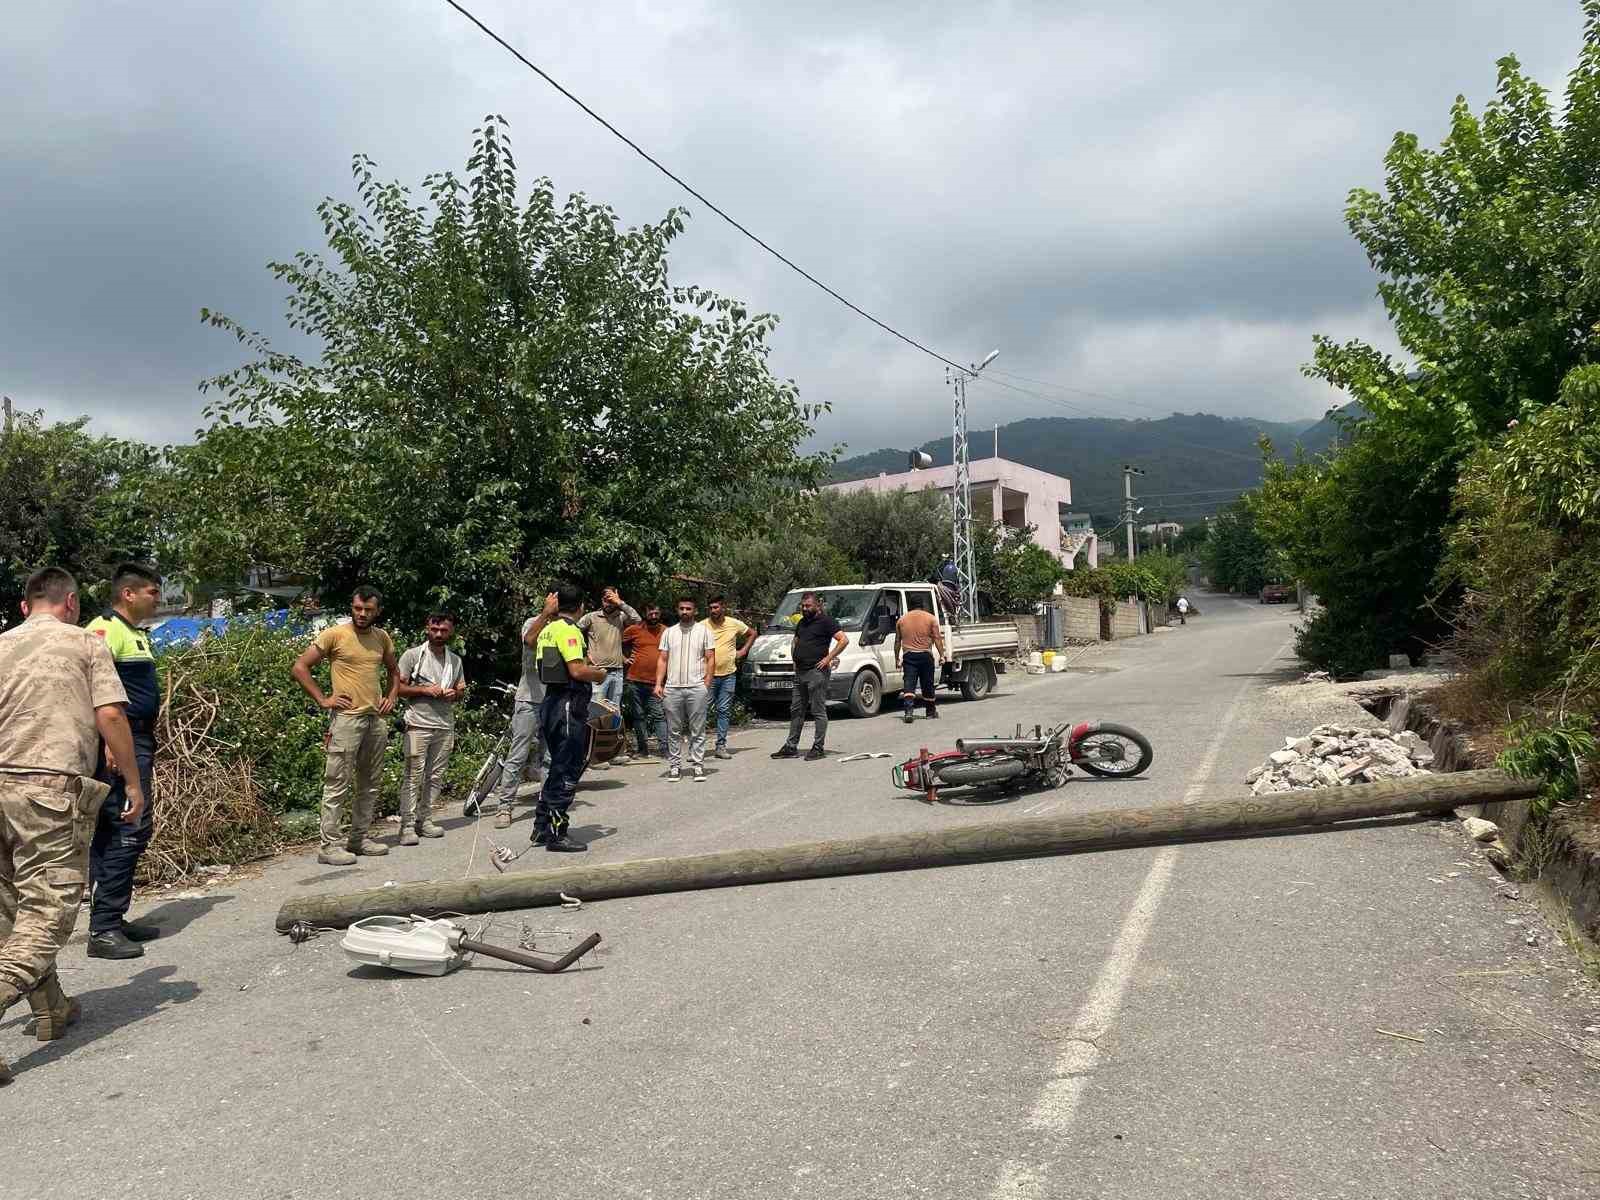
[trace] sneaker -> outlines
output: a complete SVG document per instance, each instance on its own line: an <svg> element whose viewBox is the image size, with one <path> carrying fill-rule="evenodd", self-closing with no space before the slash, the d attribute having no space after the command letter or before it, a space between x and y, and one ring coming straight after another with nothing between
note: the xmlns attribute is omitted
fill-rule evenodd
<svg viewBox="0 0 1600 1200"><path fill-rule="evenodd" d="M354 841L347 843L347 849L358 855L367 856L383 856L389 852L389 848L386 844L369 837L364 836L358 842Z"/></svg>
<svg viewBox="0 0 1600 1200"><path fill-rule="evenodd" d="M649 765L658 764L663 761L660 756L647 752L642 752L630 758L631 763L638 765Z"/></svg>
<svg viewBox="0 0 1600 1200"><path fill-rule="evenodd" d="M713 757L720 760L731 760L733 756L731 754L725 746L719 746L713 752Z"/></svg>
<svg viewBox="0 0 1600 1200"><path fill-rule="evenodd" d="M770 757L774 759L788 759L795 758L799 756L797 748L786 744L777 751L772 753Z"/></svg>
<svg viewBox="0 0 1600 1200"><path fill-rule="evenodd" d="M826 758L826 751L821 746L814 746L805 754L804 759L807 761L816 761Z"/></svg>
<svg viewBox="0 0 1600 1200"><path fill-rule="evenodd" d="M410 826L405 826L400 830L399 839L399 846L414 846L419 844L419 837L415 829Z"/></svg>
<svg viewBox="0 0 1600 1200"><path fill-rule="evenodd" d="M908 724L913 723L914 719L913 711L908 708L903 711L903 721Z"/></svg>
<svg viewBox="0 0 1600 1200"><path fill-rule="evenodd" d="M150 924L122 921L120 927L123 935L133 942L145 942L158 939L161 935L160 928Z"/></svg>
<svg viewBox="0 0 1600 1200"><path fill-rule="evenodd" d="M939 719L940 715L938 709L933 709L926 714L929 719Z"/></svg>
<svg viewBox="0 0 1600 1200"><path fill-rule="evenodd" d="M446 832L443 827L430 820L426 820L415 825L416 833L425 838L435 839L444 837Z"/></svg>
<svg viewBox="0 0 1600 1200"><path fill-rule="evenodd" d="M680 780L681 776L680 767L674 766L669 768L667 776L669 782L676 782Z"/></svg>
<svg viewBox="0 0 1600 1200"><path fill-rule="evenodd" d="M705 782L707 777L702 767L696 765L693 769L693 778L694 782L701 783Z"/></svg>
<svg viewBox="0 0 1600 1200"><path fill-rule="evenodd" d="M508 808L503 808L496 813L493 824L493 828L502 829L509 828L512 822L512 815Z"/></svg>
<svg viewBox="0 0 1600 1200"><path fill-rule="evenodd" d="M609 763L601 762L596 763L591 763L588 769L594 771L601 771L609 769L610 765Z"/></svg>
<svg viewBox="0 0 1600 1200"><path fill-rule="evenodd" d="M357 861L356 855L348 850L340 848L320 850L318 857L318 862L323 865L338 866L347 866L354 865Z"/></svg>
<svg viewBox="0 0 1600 1200"><path fill-rule="evenodd" d="M553 838L545 843L545 849L550 852L567 853L586 852L588 848L586 844L574 840L564 835L558 838Z"/></svg>
<svg viewBox="0 0 1600 1200"><path fill-rule="evenodd" d="M631 765L634 761L632 756L625 753L614 756L611 760L611 765L622 766Z"/></svg>
<svg viewBox="0 0 1600 1200"><path fill-rule="evenodd" d="M87 953L89 957L121 960L137 958L143 956L145 952L142 946L125 937L119 929L100 934L93 934L88 938Z"/></svg>

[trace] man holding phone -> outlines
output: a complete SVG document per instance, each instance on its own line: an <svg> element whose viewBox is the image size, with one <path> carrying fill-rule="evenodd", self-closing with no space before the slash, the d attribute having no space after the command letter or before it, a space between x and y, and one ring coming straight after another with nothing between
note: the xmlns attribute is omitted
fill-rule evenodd
<svg viewBox="0 0 1600 1200"><path fill-rule="evenodd" d="M327 627L295 661L291 675L319 707L333 714L327 745L318 863L344 867L356 863L358 855L386 855L389 846L368 836L378 800L388 730L386 720L397 702L400 674L391 637L375 624L381 611L381 594L370 586L360 586L351 597L351 622ZM332 695L324 693L310 672L325 659L330 663ZM350 832L341 846L341 813L348 803L350 811ZM380 687L379 668L386 674L387 687Z"/></svg>
<svg viewBox="0 0 1600 1200"><path fill-rule="evenodd" d="M86 881L90 834L109 787L92 777L102 739L122 775L125 794L124 823L137 826L146 802L125 710L127 695L104 642L80 627L77 583L64 569L47 566L25 582L21 609L27 620L0 635L0 1014L25 995L36 1018L35 1035L40 1042L56 1039L80 1016L79 1002L64 995L56 974L56 958L73 930ZM8 1064L0 1057L0 1086L12 1080Z"/></svg>

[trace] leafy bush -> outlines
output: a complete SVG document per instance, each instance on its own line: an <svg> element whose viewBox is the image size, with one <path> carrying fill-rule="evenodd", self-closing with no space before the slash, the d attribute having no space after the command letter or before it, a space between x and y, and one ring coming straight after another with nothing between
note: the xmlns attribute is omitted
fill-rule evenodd
<svg viewBox="0 0 1600 1200"><path fill-rule="evenodd" d="M191 646L171 648L157 659L164 687L182 683L213 696L219 708L210 735L229 752L249 762L261 800L275 813L315 812L320 804L324 771L323 738L329 723L328 715L316 709L289 674L294 660L309 642L308 632L243 621L233 623L225 633ZM457 709L457 742L447 774L447 785L457 796L466 787L507 718L505 710L497 706L464 704ZM395 811L403 772L403 739L391 737L385 757L381 812ZM397 638L397 652L405 645Z"/></svg>
<svg viewBox="0 0 1600 1200"><path fill-rule="evenodd" d="M1131 563L1124 560L1113 560L1093 570L1078 570L1066 574L1062 581L1063 592L1067 595L1098 598L1104 607L1129 597L1160 603L1173 603L1186 586L1187 570L1183 560L1167 554L1150 554Z"/></svg>
<svg viewBox="0 0 1600 1200"><path fill-rule="evenodd" d="M1457 619L1455 645L1468 666L1504 698L1548 696L1552 707L1600 708L1600 487L1600 366L1571 371L1563 386L1560 400L1478 451L1465 466L1456 494L1458 522L1451 534L1443 574L1465 590L1466 601Z"/></svg>
<svg viewBox="0 0 1600 1200"><path fill-rule="evenodd" d="M1535 816L1545 816L1552 807L1570 805L1581 796L1580 770L1582 762L1595 760L1600 747L1594 733L1595 719L1587 714L1567 713L1548 720L1532 717L1520 719L1509 727L1505 735L1511 744L1496 759L1497 765L1511 775L1522 778L1543 777L1545 785L1529 807Z"/></svg>
<svg viewBox="0 0 1600 1200"><path fill-rule="evenodd" d="M1320 610L1296 630L1295 651L1307 664L1326 671L1336 679L1351 679L1386 662L1386 642L1375 618L1371 614L1331 609Z"/></svg>

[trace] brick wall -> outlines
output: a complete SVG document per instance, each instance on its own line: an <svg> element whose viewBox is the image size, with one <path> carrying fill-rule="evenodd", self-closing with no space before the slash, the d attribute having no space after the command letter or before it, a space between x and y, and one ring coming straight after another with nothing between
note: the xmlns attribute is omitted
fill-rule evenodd
<svg viewBox="0 0 1600 1200"><path fill-rule="evenodd" d="M1143 632L1143 616L1141 602L1136 599L1117 601L1112 611L1111 634L1114 640L1137 636Z"/></svg>
<svg viewBox="0 0 1600 1200"><path fill-rule="evenodd" d="M1099 641L1101 632L1099 600L1093 597L1065 597L1057 602L1063 613L1062 622L1063 637L1070 641Z"/></svg>
<svg viewBox="0 0 1600 1200"><path fill-rule="evenodd" d="M1018 632L1020 651L1024 654L1041 648L1043 632L1043 618L1032 614L1006 614L1000 619L1012 621L1016 626Z"/></svg>

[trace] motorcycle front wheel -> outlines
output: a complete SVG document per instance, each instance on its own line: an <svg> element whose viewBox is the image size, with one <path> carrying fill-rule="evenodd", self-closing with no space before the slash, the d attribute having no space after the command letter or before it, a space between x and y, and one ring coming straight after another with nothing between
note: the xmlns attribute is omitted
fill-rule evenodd
<svg viewBox="0 0 1600 1200"><path fill-rule="evenodd" d="M1153 761L1153 748L1143 735L1129 727L1108 723L1102 723L1071 745L1070 762L1091 774L1107 778L1130 778L1145 772Z"/></svg>

